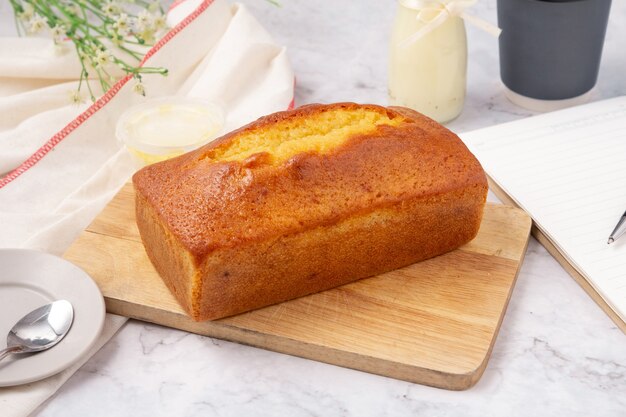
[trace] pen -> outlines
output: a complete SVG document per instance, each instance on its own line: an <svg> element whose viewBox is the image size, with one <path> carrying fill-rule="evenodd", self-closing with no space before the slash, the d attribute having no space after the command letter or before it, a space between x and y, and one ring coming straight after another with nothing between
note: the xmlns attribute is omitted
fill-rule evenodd
<svg viewBox="0 0 626 417"><path fill-rule="evenodd" d="M612 243L622 235L626 232L626 212L625 212L620 219L614 229L610 235L608 239L608 244Z"/></svg>

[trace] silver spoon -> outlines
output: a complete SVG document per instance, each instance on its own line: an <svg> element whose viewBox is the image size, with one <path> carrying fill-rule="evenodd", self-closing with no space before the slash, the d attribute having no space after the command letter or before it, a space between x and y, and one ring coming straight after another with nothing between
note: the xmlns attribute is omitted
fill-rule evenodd
<svg viewBox="0 0 626 417"><path fill-rule="evenodd" d="M7 348L0 352L0 360L13 353L31 353L46 350L54 346L61 341L68 332L73 321L73 308L70 302L65 300L59 300L52 303L45 305L34 310L18 321L12 328L7 337Z"/></svg>

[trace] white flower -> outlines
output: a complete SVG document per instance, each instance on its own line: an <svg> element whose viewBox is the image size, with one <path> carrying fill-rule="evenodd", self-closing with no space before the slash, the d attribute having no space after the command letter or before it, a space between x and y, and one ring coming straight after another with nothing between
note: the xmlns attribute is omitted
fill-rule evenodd
<svg viewBox="0 0 626 417"><path fill-rule="evenodd" d="M33 17L34 13L34 7L29 3L23 3L22 8L24 9L23 10L19 15L20 18L26 21Z"/></svg>
<svg viewBox="0 0 626 417"><path fill-rule="evenodd" d="M153 16L153 25L154 29L158 31L167 27L165 15L160 14Z"/></svg>
<svg viewBox="0 0 626 417"><path fill-rule="evenodd" d="M87 59L88 57L84 50L82 49L83 48L79 49L77 53L81 61L83 61Z"/></svg>
<svg viewBox="0 0 626 417"><path fill-rule="evenodd" d="M66 29L62 24L58 24L53 28L51 29L51 33L53 37L55 43L58 43L65 39L67 30Z"/></svg>
<svg viewBox="0 0 626 417"><path fill-rule="evenodd" d="M102 10L104 14L111 17L117 15L121 13L122 9L118 3L117 1L109 0L102 6Z"/></svg>
<svg viewBox="0 0 626 417"><path fill-rule="evenodd" d="M111 39L112 44L118 47L123 45L124 43L124 38L119 34L121 36L115 36L117 35L112 36Z"/></svg>
<svg viewBox="0 0 626 417"><path fill-rule="evenodd" d="M115 22L113 26L117 34L123 37L129 36L131 31L131 20L127 14L122 13L115 18Z"/></svg>
<svg viewBox="0 0 626 417"><path fill-rule="evenodd" d="M45 20L40 16L39 15L35 15L29 20L28 25L29 23L28 31L33 34L37 33L43 29L47 24Z"/></svg>
<svg viewBox="0 0 626 417"><path fill-rule="evenodd" d="M80 91L76 90L73 90L68 92L69 99L71 103L76 104L80 104L84 102L84 98L81 96Z"/></svg>
<svg viewBox="0 0 626 417"><path fill-rule="evenodd" d="M148 9L151 12L155 12L159 10L160 10L160 3L158 0L154 0L156 1L153 1L149 4Z"/></svg>
<svg viewBox="0 0 626 417"><path fill-rule="evenodd" d="M154 42L155 38L155 33L154 29L150 28L143 30L141 33L137 34L137 37L142 40L147 44L151 44Z"/></svg>
<svg viewBox="0 0 626 417"><path fill-rule="evenodd" d="M132 91L137 94L144 96L145 96L145 90L144 86L140 80L133 85Z"/></svg>
<svg viewBox="0 0 626 417"><path fill-rule="evenodd" d="M113 56L112 56L111 52L106 49L101 49L96 52L96 54L94 58L94 65L97 67L103 67L105 66L113 60Z"/></svg>
<svg viewBox="0 0 626 417"><path fill-rule="evenodd" d="M80 9L76 3L74 3L70 2L65 4L66 10L70 13L74 15L78 15L80 11Z"/></svg>
<svg viewBox="0 0 626 417"><path fill-rule="evenodd" d="M136 20L137 22L137 28L139 32L143 32L144 31L149 30L152 28L153 18L151 14L147 11L146 10L142 10L137 16Z"/></svg>

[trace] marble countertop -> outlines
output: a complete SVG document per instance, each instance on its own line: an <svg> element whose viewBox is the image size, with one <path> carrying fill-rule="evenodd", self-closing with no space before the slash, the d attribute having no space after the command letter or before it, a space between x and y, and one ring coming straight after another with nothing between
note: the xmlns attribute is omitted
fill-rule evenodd
<svg viewBox="0 0 626 417"><path fill-rule="evenodd" d="M392 416L415 415L444 416L626 416L626 337L534 238L530 245L487 369L478 384L467 391L453 392L427 387L130 320L106 346L85 364L35 415L40 417L93 416L252 416L259 415L308 416ZM351 101L386 104L387 42L395 7L394 1L360 0L282 0L282 9L261 0L244 0L265 27L288 49L297 77L296 103ZM468 26L469 54L468 93L464 113L448 127L461 132L533 115L507 101L499 78L497 40ZM626 2L616 1L613 6L595 100L626 94ZM482 0L471 12L490 21L496 22L495 0Z"/></svg>

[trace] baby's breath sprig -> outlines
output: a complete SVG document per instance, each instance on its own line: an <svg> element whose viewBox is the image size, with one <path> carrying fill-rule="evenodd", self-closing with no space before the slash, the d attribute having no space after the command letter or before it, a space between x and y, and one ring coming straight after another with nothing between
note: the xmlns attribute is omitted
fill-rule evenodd
<svg viewBox="0 0 626 417"><path fill-rule="evenodd" d="M146 47L152 45L167 29L164 13L159 0L9 0L14 10L19 33L34 34L48 31L57 46L61 49L68 40L72 42L81 64L81 70L77 91L70 93L71 101L80 102L82 96L80 90L86 87L92 101L96 101L97 93L89 81L97 78L102 94L106 91L123 75L131 75L135 81L133 91L145 96L145 88L141 81L144 74L156 74L167 75L167 69L162 67L139 67L138 65L146 51Z"/></svg>

